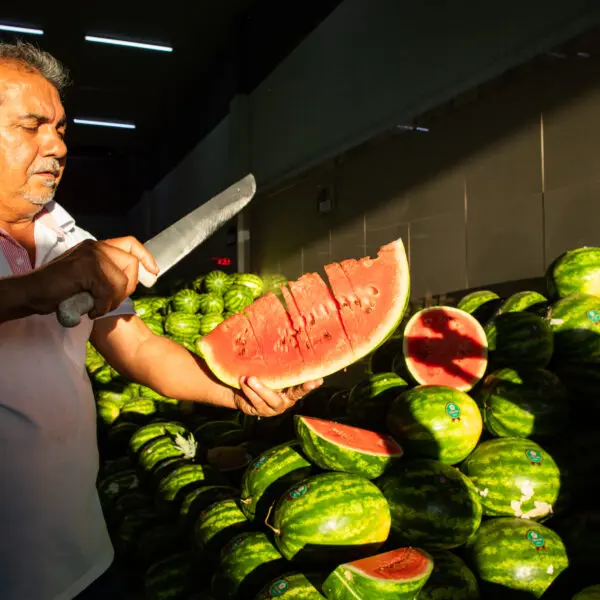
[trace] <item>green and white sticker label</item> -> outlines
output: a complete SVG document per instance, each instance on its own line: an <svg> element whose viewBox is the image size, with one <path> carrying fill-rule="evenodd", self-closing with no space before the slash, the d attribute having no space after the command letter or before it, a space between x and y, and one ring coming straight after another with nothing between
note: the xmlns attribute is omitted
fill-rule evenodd
<svg viewBox="0 0 600 600"><path fill-rule="evenodd" d="M288 500L292 501L298 499L306 494L308 490L308 486L305 484L299 484L293 488L288 494Z"/></svg>
<svg viewBox="0 0 600 600"><path fill-rule="evenodd" d="M537 532L533 530L527 531L527 539L536 550L545 549L545 540L542 535Z"/></svg>
<svg viewBox="0 0 600 600"><path fill-rule="evenodd" d="M600 323L600 311L598 311L593 309L588 311L587 316L592 323L596 324Z"/></svg>
<svg viewBox="0 0 600 600"><path fill-rule="evenodd" d="M461 420L460 419L461 412L459 406L454 403L450 402L446 404L445 410L448 415L452 420L453 422Z"/></svg>
<svg viewBox="0 0 600 600"><path fill-rule="evenodd" d="M268 460L268 456L262 455L264 456L259 457L253 464L253 470L257 470L261 468Z"/></svg>
<svg viewBox="0 0 600 600"><path fill-rule="evenodd" d="M536 465L541 466L543 459L542 454L537 451L532 449L528 449L525 453L528 459L531 463L532 465Z"/></svg>
<svg viewBox="0 0 600 600"><path fill-rule="evenodd" d="M280 579L272 584L269 590L269 598L282 597L289 588L289 583L284 579Z"/></svg>
<svg viewBox="0 0 600 600"><path fill-rule="evenodd" d="M229 546L226 551L227 555L228 554L232 552L241 545L244 540L244 537L239 537L235 538L230 542Z"/></svg>

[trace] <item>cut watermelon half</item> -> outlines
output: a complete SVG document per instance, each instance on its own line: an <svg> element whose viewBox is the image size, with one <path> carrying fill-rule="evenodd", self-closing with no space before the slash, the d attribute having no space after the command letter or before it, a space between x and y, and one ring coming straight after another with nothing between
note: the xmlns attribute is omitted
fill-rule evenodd
<svg viewBox="0 0 600 600"><path fill-rule="evenodd" d="M381 475L397 460L403 456L403 449L391 436L372 431L317 418L295 415L296 434L304 452L312 462L324 469L350 473L373 479Z"/></svg>
<svg viewBox="0 0 600 600"><path fill-rule="evenodd" d="M431 575L434 565L434 561L428 553L416 548L409 547L394 550L340 565L328 576L323 585L323 591L327 598L334 598L338 600L355 600L359 598L371 598L381 600L414 600Z"/></svg>
<svg viewBox="0 0 600 600"><path fill-rule="evenodd" d="M215 376L228 385L238 388L241 376L256 376L269 388L282 389L327 376L343 369L365 356L384 341L395 329L405 313L410 289L408 264L403 242L399 239L379 249L378 257L344 261L325 266L331 288L315 273L305 275L282 290L288 313L287 327L282 319L280 307L272 304L279 301L275 295L268 295L244 309L244 314L229 318L198 342L199 351ZM290 355L291 340L295 340L302 360L298 360L296 352Z"/></svg>
<svg viewBox="0 0 600 600"><path fill-rule="evenodd" d="M424 309L416 313L408 322L405 328L403 340L403 352L407 369L416 382L420 384L447 386L465 392L470 390L484 375L487 367L487 338L483 328L475 318L464 311L453 307L439 306Z"/></svg>

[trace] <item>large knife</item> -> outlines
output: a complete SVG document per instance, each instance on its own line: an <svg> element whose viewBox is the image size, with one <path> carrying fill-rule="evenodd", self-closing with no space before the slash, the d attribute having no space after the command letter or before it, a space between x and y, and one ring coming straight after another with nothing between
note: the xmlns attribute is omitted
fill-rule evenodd
<svg viewBox="0 0 600 600"><path fill-rule="evenodd" d="M148 272L140 262L139 266L138 281L147 288L152 287L157 279L186 256L247 205L256 193L256 184L254 176L250 174L245 177L185 216L146 242L144 246L154 258L159 268L159 274L156 276ZM57 318L64 327L72 327L78 324L82 315L86 314L93 308L94 300L89 292L81 292L61 302L57 311Z"/></svg>

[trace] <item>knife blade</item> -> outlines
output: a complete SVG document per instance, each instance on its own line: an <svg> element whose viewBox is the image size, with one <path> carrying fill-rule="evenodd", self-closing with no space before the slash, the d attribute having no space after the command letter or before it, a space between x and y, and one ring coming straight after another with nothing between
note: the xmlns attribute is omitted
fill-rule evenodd
<svg viewBox="0 0 600 600"><path fill-rule="evenodd" d="M140 262L137 280L146 287L151 287L157 279L175 265L215 232L225 223L238 214L254 197L256 190L256 182L253 174L249 174L205 203L192 211L147 241L144 246L154 258L159 268L159 275L154 275L147 271ZM94 300L89 292L82 292L60 302L57 312L57 318L64 327L73 327L79 323L82 315L87 314L94 305Z"/></svg>

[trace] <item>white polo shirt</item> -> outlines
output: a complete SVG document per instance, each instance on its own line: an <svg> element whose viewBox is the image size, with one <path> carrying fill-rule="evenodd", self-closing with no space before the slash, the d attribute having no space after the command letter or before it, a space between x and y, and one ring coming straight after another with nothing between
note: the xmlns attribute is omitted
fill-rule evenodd
<svg viewBox="0 0 600 600"><path fill-rule="evenodd" d="M90 381L85 369L86 344L91 332L93 322L86 316L79 325L70 329L62 328L54 314L33 316L0 324L0 514L0 600L70 600L87 587L109 567L113 559L113 550L102 513L96 489L98 462L95 404ZM56 203L51 203L38 218L35 225L36 267L48 262L78 243L93 236L76 226L72 217ZM26 250L0 229L0 278L32 270ZM129 298L113 314L130 314L135 312Z"/></svg>

